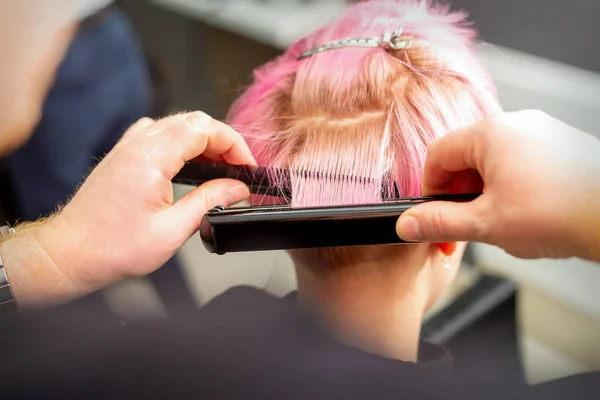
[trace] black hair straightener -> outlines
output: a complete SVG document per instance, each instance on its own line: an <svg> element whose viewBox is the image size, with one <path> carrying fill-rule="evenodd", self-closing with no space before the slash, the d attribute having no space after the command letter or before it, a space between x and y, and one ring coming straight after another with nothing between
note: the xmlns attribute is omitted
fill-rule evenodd
<svg viewBox="0 0 600 400"><path fill-rule="evenodd" d="M449 195L414 198L401 198L397 184L393 182L384 182L382 189L383 203L375 204L302 208L293 208L288 205L277 205L227 208L220 206L214 207L201 220L200 235L206 249L211 253L224 254L231 252L241 252L271 250L286 250L307 248L394 244L406 243L397 236L395 228L397 220L401 214L416 205L432 201L452 201L463 202L475 200L480 194ZM172 182L197 186L213 179L224 178L236 179L246 184L252 193L268 196L291 198L290 171L285 169L247 166L234 166L220 163L200 162L189 162L174 178ZM293 172L302 175L321 176L317 173L302 172ZM339 177L339 179L363 179L352 177Z"/></svg>

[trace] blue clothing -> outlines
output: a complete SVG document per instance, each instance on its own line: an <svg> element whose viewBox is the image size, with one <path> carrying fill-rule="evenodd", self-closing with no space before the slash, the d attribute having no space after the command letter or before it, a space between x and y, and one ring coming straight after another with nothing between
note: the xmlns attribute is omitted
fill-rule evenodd
<svg viewBox="0 0 600 400"><path fill-rule="evenodd" d="M45 102L42 119L28 144L7 158L6 165L10 174L20 216L25 220L34 220L54 211L57 205L66 201L73 193L95 163L114 146L126 129L138 119L146 115L150 104L149 79L146 65L126 19L119 11L112 11L100 26L87 30L82 30L76 37L59 68L56 81Z"/></svg>

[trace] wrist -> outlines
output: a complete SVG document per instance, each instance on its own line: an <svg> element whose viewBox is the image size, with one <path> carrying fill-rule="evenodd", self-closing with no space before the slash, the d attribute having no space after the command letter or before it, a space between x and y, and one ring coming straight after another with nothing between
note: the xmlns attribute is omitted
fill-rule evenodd
<svg viewBox="0 0 600 400"><path fill-rule="evenodd" d="M91 273L95 268L97 261L87 249L84 241L79 240L81 235L61 214L57 214L32 230L31 234L52 264L54 270L70 284L71 288L67 301L87 295L110 284L99 282L99 277Z"/></svg>
<svg viewBox="0 0 600 400"><path fill-rule="evenodd" d="M64 274L38 240L37 236L40 230L44 228L45 223L35 223L31 224L24 224L17 228L15 234L0 243L0 255L3 261L5 270L15 298L21 309L27 309L49 307L61 304L80 296L81 290L69 277Z"/></svg>

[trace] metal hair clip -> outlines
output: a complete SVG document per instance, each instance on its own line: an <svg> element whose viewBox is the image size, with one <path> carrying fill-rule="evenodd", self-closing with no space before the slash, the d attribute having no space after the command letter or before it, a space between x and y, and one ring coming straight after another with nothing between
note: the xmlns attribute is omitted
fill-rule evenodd
<svg viewBox="0 0 600 400"><path fill-rule="evenodd" d="M391 48L397 50L406 49L410 47L411 41L410 37L402 36L403 29L400 28L393 32L388 32L379 37L365 38L353 38L330 42L323 45L307 51L302 54L298 59L299 60L309 57L315 54L331 50L350 47L371 48L381 47L385 49Z"/></svg>

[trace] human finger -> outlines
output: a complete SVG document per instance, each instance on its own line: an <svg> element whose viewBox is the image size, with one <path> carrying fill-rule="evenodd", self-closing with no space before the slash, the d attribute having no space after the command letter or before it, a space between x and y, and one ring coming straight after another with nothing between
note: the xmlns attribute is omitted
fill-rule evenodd
<svg viewBox="0 0 600 400"><path fill-rule="evenodd" d="M488 122L481 122L474 125L454 131L437 140L430 146L425 163L422 186L424 194L429 195L443 194L451 192L451 188L459 173L470 170L477 171L480 176L484 175L482 160L483 159L485 132L489 127Z"/></svg>
<svg viewBox="0 0 600 400"><path fill-rule="evenodd" d="M142 133L151 126L157 122L153 119L148 117L143 117L137 121L131 126L127 130L122 137L120 141L125 141Z"/></svg>
<svg viewBox="0 0 600 400"><path fill-rule="evenodd" d="M165 128L150 139L158 160L167 174L173 176L180 170L184 163L195 158L204 153L210 154L212 158L218 156L228 163L237 165L242 164L254 165L255 161L249 148L241 135L230 127L223 123L215 120L202 112L192 112L194 113L183 114L173 118Z"/></svg>
<svg viewBox="0 0 600 400"><path fill-rule="evenodd" d="M218 205L227 207L240 202L248 198L251 195L247 186L238 181L231 179L217 179L208 182L202 185L188 193L178 201L167 211L169 215L167 219L175 222L174 229L179 229L188 237L198 230L202 218L207 211Z"/></svg>
<svg viewBox="0 0 600 400"><path fill-rule="evenodd" d="M414 242L431 242L482 241L487 235L487 222L483 198L479 198L471 202L465 203L443 202L432 202L418 205L401 215L396 226L398 236L405 241Z"/></svg>

